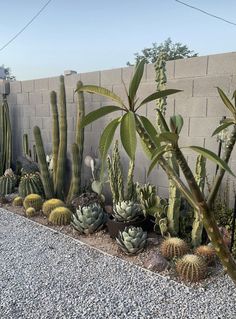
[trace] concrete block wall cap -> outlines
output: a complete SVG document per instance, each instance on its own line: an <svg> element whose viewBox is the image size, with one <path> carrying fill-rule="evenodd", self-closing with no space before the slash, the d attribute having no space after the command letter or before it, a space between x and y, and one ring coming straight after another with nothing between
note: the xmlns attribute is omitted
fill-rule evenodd
<svg viewBox="0 0 236 319"><path fill-rule="evenodd" d="M77 74L77 71L71 70L65 70L64 73L65 76L68 76L73 74Z"/></svg>
<svg viewBox="0 0 236 319"><path fill-rule="evenodd" d="M6 95L10 94L10 85L9 81L2 79L0 79L0 94L6 94Z"/></svg>

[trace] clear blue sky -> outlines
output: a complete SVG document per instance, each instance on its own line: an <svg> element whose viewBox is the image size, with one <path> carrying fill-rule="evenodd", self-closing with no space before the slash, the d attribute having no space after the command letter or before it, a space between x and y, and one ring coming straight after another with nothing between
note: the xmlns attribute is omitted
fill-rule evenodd
<svg viewBox="0 0 236 319"><path fill-rule="evenodd" d="M236 26L230 25L179 4L173 0L92 0L88 1L72 0L53 0L36 20L12 43L0 53L0 63L10 67L18 80L47 77L62 74L64 70L71 69L82 72L107 69L125 66L127 61L134 61L134 53L151 46L153 42L161 43L170 36L173 42L181 42L202 55L236 51ZM46 0L9 0L1 2L0 35L0 48L25 25L46 2ZM182 0L187 3L198 7L236 23L236 1L230 0L226 1L218 0Z"/></svg>

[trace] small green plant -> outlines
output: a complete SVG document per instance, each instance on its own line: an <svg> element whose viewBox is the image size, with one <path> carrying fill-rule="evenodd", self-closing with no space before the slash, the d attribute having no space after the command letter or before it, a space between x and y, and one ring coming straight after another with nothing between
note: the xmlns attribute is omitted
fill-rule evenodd
<svg viewBox="0 0 236 319"><path fill-rule="evenodd" d="M87 234L91 234L101 229L103 226L106 220L106 215L103 209L100 205L95 203L88 206L80 207L76 210L76 213L72 215L72 219L71 223L73 227L81 233Z"/></svg>
<svg viewBox="0 0 236 319"><path fill-rule="evenodd" d="M207 274L207 265L203 258L199 256L190 254L187 254L177 261L176 265L176 269L178 274L182 280L187 281L193 282L197 282L205 278Z"/></svg>
<svg viewBox="0 0 236 319"><path fill-rule="evenodd" d="M65 207L65 203L61 200L59 199L53 198L48 200L43 203L42 210L43 214L47 217L49 217L50 214L55 208L60 207Z"/></svg>
<svg viewBox="0 0 236 319"><path fill-rule="evenodd" d="M135 203L131 201L123 201L119 202L113 206L113 216L116 221L121 222L125 222L136 221L140 219L140 218L144 218L144 217L141 205L137 203Z"/></svg>
<svg viewBox="0 0 236 319"><path fill-rule="evenodd" d="M70 224L72 214L70 210L68 208L64 207L56 207L58 208L54 208L51 212L48 219L50 220L48 221L55 225L62 226L62 225L66 225Z"/></svg>
<svg viewBox="0 0 236 319"><path fill-rule="evenodd" d="M23 205L26 210L30 207L32 207L37 211L41 210L43 202L42 197L40 195L36 194L31 194L26 196L23 202Z"/></svg>
<svg viewBox="0 0 236 319"><path fill-rule="evenodd" d="M161 254L167 259L178 258L184 255L189 252L189 247L187 243L183 240L177 237L171 237L166 239L162 242L162 243L160 247Z"/></svg>
<svg viewBox="0 0 236 319"><path fill-rule="evenodd" d="M143 251L147 241L147 232L144 232L142 228L138 227L130 226L131 227L127 227L121 232L120 230L118 238L116 238L116 240L119 246L124 253L128 255L134 255L139 253Z"/></svg>

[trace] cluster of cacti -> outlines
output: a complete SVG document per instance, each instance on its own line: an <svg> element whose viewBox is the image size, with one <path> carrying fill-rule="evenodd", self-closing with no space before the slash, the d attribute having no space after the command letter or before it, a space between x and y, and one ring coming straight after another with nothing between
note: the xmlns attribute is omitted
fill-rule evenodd
<svg viewBox="0 0 236 319"><path fill-rule="evenodd" d="M194 219L192 227L192 245L195 247L201 245L202 239L203 223L202 219L198 210L194 210ZM202 193L204 190L205 181L206 173L206 158L201 155L200 154L197 158L196 164L195 175L195 179Z"/></svg>
<svg viewBox="0 0 236 319"><path fill-rule="evenodd" d="M16 183L17 180L15 175L4 175L0 177L0 195L5 195L10 194L14 192L14 190Z"/></svg>
<svg viewBox="0 0 236 319"><path fill-rule="evenodd" d="M66 96L64 78L63 76L60 77L59 106L60 111L58 115L57 96L55 91L51 92L50 98L52 114L52 175L51 177L47 163L40 130L37 126L34 129L34 134L39 165L46 198L50 200L54 195L58 198L63 199L65 198L65 174L67 154L67 117ZM76 134L76 143L73 144L72 149L72 178L67 200L69 204L71 200L75 195L79 195L80 191L81 177L81 171L83 151L84 133L84 129L82 126L82 122L84 115L84 108L83 93L78 91L78 108ZM77 90L82 86L82 82L77 82Z"/></svg>
<svg viewBox="0 0 236 319"><path fill-rule="evenodd" d="M216 258L216 252L213 246L209 245L202 245L198 247L197 247L195 251L195 254L204 258L207 263L207 264L211 264Z"/></svg>
<svg viewBox="0 0 236 319"><path fill-rule="evenodd" d="M137 196L135 183L133 181L134 161L130 160L128 173L127 180L126 194L125 195L124 185L124 181L119 151L118 145L118 141L116 139L116 141L113 148L112 157L108 156L107 161L109 180L111 192L112 192L113 202L115 204L124 200L136 200Z"/></svg>
<svg viewBox="0 0 236 319"><path fill-rule="evenodd" d="M0 105L0 176L2 176L5 170L11 167L12 155L12 135L10 119L8 103L7 104L7 99L6 95L3 95L3 101Z"/></svg>
<svg viewBox="0 0 236 319"><path fill-rule="evenodd" d="M144 217L141 205L137 203L130 201L123 201L119 202L113 206L113 216L116 221L124 222L125 221L126 222L139 220L140 218Z"/></svg>
<svg viewBox="0 0 236 319"><path fill-rule="evenodd" d="M62 206L55 208L51 211L51 212L48 219L50 220L48 221L55 225L62 226L62 225L66 225L70 224L72 214L70 210L68 208Z"/></svg>
<svg viewBox="0 0 236 319"><path fill-rule="evenodd" d="M176 262L176 270L181 279L185 281L196 282L197 282L205 278L207 274L207 265L203 258L200 256L195 255L191 254L187 254L180 259Z"/></svg>
<svg viewBox="0 0 236 319"><path fill-rule="evenodd" d="M177 237L171 237L166 239L162 242L162 243L160 247L161 254L167 259L178 258L188 253L189 249L189 247L187 243L183 240Z"/></svg>
<svg viewBox="0 0 236 319"><path fill-rule="evenodd" d="M49 217L50 213L56 208L60 207L64 207L66 206L64 202L61 200L56 198L52 198L48 200L43 203L42 210L43 214L47 217Z"/></svg>
<svg viewBox="0 0 236 319"><path fill-rule="evenodd" d="M19 195L24 198L25 197L30 194L38 194L42 196L44 196L44 188L42 183L41 178L39 173L31 173L27 174L23 174L20 179L20 182L18 188Z"/></svg>
<svg viewBox="0 0 236 319"><path fill-rule="evenodd" d="M106 215L103 209L100 205L95 203L88 206L81 207L77 208L76 213L72 214L72 219L71 223L73 227L81 233L88 234L94 233L95 232L101 229L104 224L106 220Z"/></svg>
<svg viewBox="0 0 236 319"><path fill-rule="evenodd" d="M12 205L18 207L22 207L23 205L23 198L19 196L17 196L13 199L12 204Z"/></svg>
<svg viewBox="0 0 236 319"><path fill-rule="evenodd" d="M25 213L27 217L32 217L36 215L36 209L33 207L28 207L25 211Z"/></svg>
<svg viewBox="0 0 236 319"><path fill-rule="evenodd" d="M116 240L119 246L122 250L124 252L128 255L134 255L143 251L147 241L147 232L143 231L144 230L140 227L129 226L131 227L125 227L124 231L120 231L118 236Z"/></svg>
<svg viewBox="0 0 236 319"><path fill-rule="evenodd" d="M42 197L40 195L36 194L31 194L26 196L23 202L23 205L26 211L29 207L33 207L35 210L36 211L40 211L42 207L43 203Z"/></svg>

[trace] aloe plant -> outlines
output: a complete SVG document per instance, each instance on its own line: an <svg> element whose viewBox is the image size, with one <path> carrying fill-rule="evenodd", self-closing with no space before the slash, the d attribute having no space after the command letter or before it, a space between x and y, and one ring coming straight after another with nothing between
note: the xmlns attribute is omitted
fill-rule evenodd
<svg viewBox="0 0 236 319"><path fill-rule="evenodd" d="M217 254L228 274L236 284L236 264L228 248L225 244L212 212L212 205L224 175L225 171L232 173L227 163L229 159L236 140L236 106L231 103L222 90L218 89L220 95L225 105L230 111L234 118L227 119L214 133L215 135L222 129L230 125L234 126L230 142L223 158L222 159L212 152L204 148L190 145L190 149L200 154L219 165L218 173L213 187L207 200L199 187L178 143L179 137L179 132L183 123L183 118L179 115L171 117L170 129L159 109L157 110L163 129L162 133L158 133L155 128L147 118L138 114L138 110L147 103L162 97L179 92L179 90L170 89L156 92L145 98L139 103L136 94L144 72L144 61L140 61L136 68L127 93L128 102L127 106L119 96L103 87L88 85L81 87L80 91L91 93L95 93L109 98L117 104L102 107L86 115L82 125L86 125L110 113L117 111L122 111L123 115L115 119L108 124L101 135L99 147L101 154L101 158L105 161L107 153L113 139L116 129L120 124L120 137L125 150L131 159L135 159L135 154L137 143L136 133L138 133L145 152L152 161L149 170L149 174L158 162L163 169L176 186L186 198L191 206L197 210L209 237L215 249ZM187 182L187 185L176 173L163 156L167 152L171 152L174 154ZM233 97L236 99L236 92Z"/></svg>

